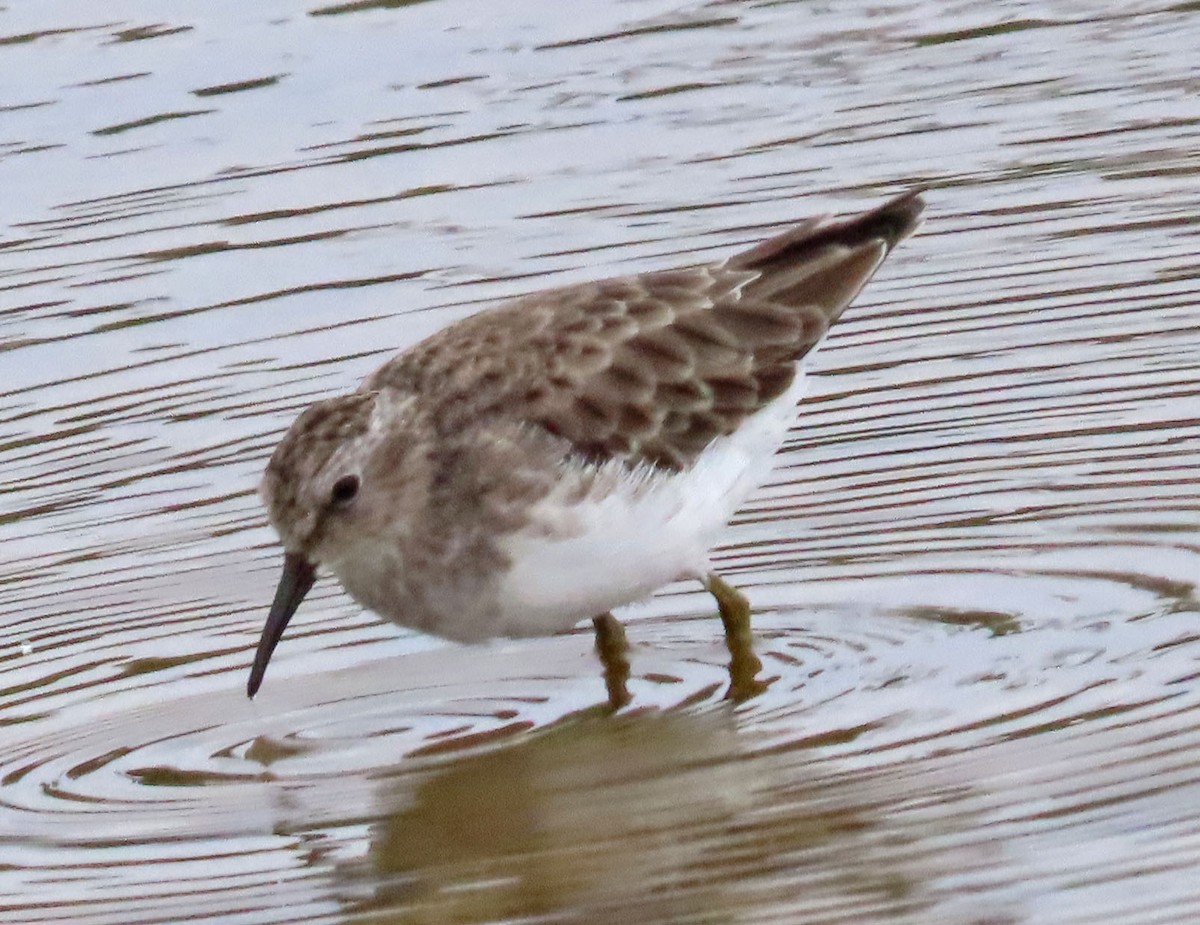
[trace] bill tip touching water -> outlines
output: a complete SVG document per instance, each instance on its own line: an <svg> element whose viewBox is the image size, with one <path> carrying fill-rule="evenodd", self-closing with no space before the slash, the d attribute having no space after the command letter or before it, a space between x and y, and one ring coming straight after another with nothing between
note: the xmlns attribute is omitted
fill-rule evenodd
<svg viewBox="0 0 1200 925"><path fill-rule="evenodd" d="M284 548L284 569L256 651L247 690L254 697L278 640L322 567L332 572L355 601L399 625L463 642L558 633L592 618L611 706L627 704L630 667L624 631L610 610L641 599L678 578L696 578L715 597L730 653L730 697L744 698L760 690L746 598L712 571L707 556L733 512L766 475L794 417L802 379L799 366L892 250L918 227L924 205L919 188L848 219L813 218L719 263L629 275L537 292L456 322L387 361L354 392L315 403L294 421L269 460L260 492Z"/></svg>

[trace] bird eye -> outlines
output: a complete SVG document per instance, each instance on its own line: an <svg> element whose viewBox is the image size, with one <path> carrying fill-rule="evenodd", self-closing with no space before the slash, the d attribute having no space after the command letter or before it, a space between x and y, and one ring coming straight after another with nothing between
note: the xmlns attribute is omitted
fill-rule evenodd
<svg viewBox="0 0 1200 925"><path fill-rule="evenodd" d="M348 474L337 479L331 489L330 500L333 505L343 505L353 500L359 491L360 483L359 476Z"/></svg>

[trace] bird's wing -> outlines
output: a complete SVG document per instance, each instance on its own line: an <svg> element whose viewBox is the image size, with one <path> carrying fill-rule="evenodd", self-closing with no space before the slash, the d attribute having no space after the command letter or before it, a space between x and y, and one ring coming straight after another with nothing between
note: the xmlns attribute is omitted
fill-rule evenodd
<svg viewBox="0 0 1200 925"><path fill-rule="evenodd" d="M488 416L514 417L563 437L578 454L597 459L617 458L675 469L689 465L714 438L732 433L742 421L785 392L796 375L796 363L819 342L894 246L916 229L924 205L917 190L858 216L840 220L811 219L720 264L638 274L541 292L520 298L450 326L385 365L364 383L364 388L399 388L428 397L439 426L454 431Z"/></svg>

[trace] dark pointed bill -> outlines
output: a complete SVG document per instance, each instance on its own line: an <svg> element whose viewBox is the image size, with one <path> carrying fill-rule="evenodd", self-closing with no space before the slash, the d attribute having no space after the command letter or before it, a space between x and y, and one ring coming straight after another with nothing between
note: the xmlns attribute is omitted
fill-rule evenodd
<svg viewBox="0 0 1200 925"><path fill-rule="evenodd" d="M253 698L261 685L270 658L289 621L315 580L315 567L301 555L289 552L285 554L283 571L257 649L247 686L248 697Z"/></svg>

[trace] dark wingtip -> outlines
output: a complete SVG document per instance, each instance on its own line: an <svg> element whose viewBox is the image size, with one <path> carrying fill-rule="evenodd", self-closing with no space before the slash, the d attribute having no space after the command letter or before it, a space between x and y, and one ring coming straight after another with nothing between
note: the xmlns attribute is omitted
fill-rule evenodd
<svg viewBox="0 0 1200 925"><path fill-rule="evenodd" d="M866 212L830 221L809 221L766 241L731 260L732 265L753 269L761 268L776 261L795 261L832 243L854 248L870 240L883 240L888 252L918 229L925 206L923 195L928 187L918 186L903 193Z"/></svg>
<svg viewBox="0 0 1200 925"><path fill-rule="evenodd" d="M924 194L928 187L919 186L901 194L868 211L822 225L813 236L828 239L836 239L850 246L872 239L881 238L885 240L889 251L903 240L913 234L919 226L925 207Z"/></svg>
<svg viewBox="0 0 1200 925"><path fill-rule="evenodd" d="M927 190L927 186L918 186L886 202L875 209L863 214L850 222L872 229L887 239L889 250L916 231L919 226L925 207L923 195Z"/></svg>

